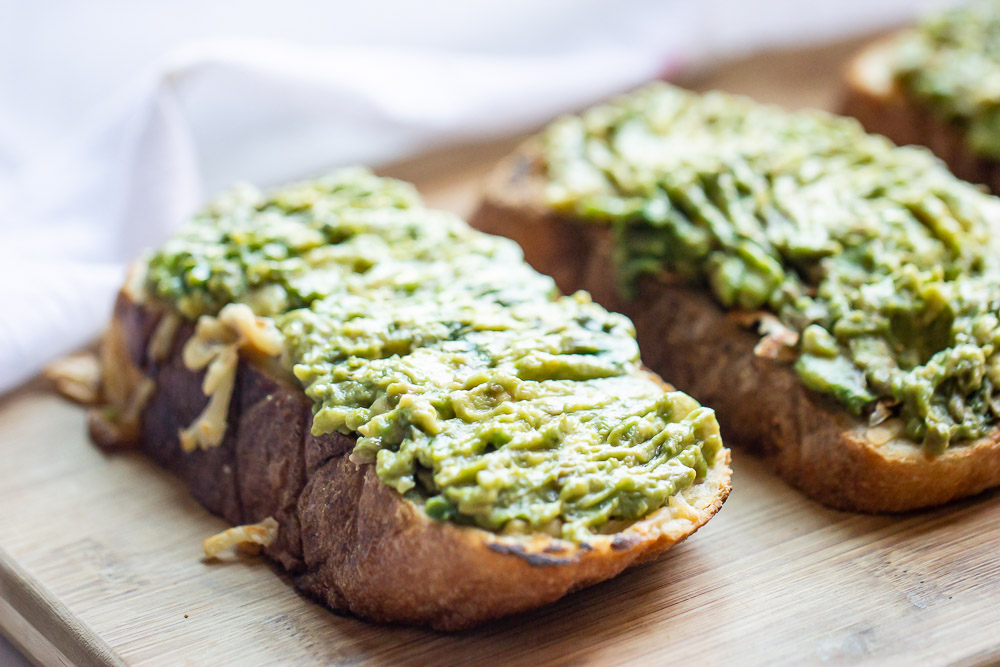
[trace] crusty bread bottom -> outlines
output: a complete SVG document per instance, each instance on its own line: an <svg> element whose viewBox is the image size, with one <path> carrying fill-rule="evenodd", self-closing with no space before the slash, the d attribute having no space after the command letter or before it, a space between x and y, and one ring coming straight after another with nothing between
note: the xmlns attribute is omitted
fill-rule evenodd
<svg viewBox="0 0 1000 667"><path fill-rule="evenodd" d="M1000 433L973 443L952 447L939 457L928 457L920 447L903 438L872 445L870 429L835 402L805 388L789 364L755 355L754 349L760 338L738 314L724 311L705 291L651 278L640 281L638 297L628 301L618 294L612 235L606 226L561 218L548 211L543 204L543 182L535 149L530 142L500 164L489 180L483 202L471 223L485 232L511 237L525 249L526 259L537 269L555 277L562 291L587 290L606 308L627 314L634 322L645 364L706 405L716 409L726 443L744 446L769 459L787 482L823 503L837 508L868 512L892 512L935 506L1000 485Z"/></svg>
<svg viewBox="0 0 1000 667"><path fill-rule="evenodd" d="M723 449L705 479L682 493L683 501L659 510L617 534L597 536L590 544L579 545L545 536L515 537L435 521L379 481L371 465L356 465L348 459L354 439L338 434L315 437L310 434L311 404L300 389L284 385L250 362L240 360L225 438L219 447L183 453L177 433L195 419L208 401L201 391L202 374L186 369L180 353L193 328L182 324L163 363L154 362L146 349L164 309L135 303L123 293L119 298L106 340L104 374L134 384L142 377L151 378L157 386L142 414L138 445L156 461L180 475L204 506L233 524L255 523L273 515L279 526L276 540L264 552L291 573L300 589L334 609L378 621L426 625L451 631L549 603L576 589L613 577L626 568L653 558L699 529L721 506L730 489L729 452Z"/></svg>
<svg viewBox="0 0 1000 667"><path fill-rule="evenodd" d="M892 68L892 51L899 36L895 35L878 41L864 49L850 61L845 71L845 84L841 109L844 114L856 117L867 131L884 135L899 145L915 144L928 147L947 164L954 174L965 180L986 185L995 193L1000 193L1000 165L997 161L979 157L966 147L962 130L938 118L918 101L911 98L895 83Z"/></svg>

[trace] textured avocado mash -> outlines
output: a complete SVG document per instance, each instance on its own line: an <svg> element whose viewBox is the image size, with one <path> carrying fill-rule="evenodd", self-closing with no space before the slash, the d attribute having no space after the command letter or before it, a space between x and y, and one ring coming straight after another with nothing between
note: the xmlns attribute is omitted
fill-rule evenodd
<svg viewBox="0 0 1000 667"><path fill-rule="evenodd" d="M642 371L630 321L593 304L584 292L559 298L552 281L528 268L514 243L477 232L451 214L425 209L409 185L352 170L264 194L244 188L223 195L150 259L147 287L189 317L214 313L230 302L246 302L260 315L272 316L285 338L287 361L314 403L313 433L357 433L353 460L374 463L380 480L424 507L430 516L507 532L543 532L577 541L625 521L641 518L704 475L721 446L715 414L680 392L668 392Z"/></svg>
<svg viewBox="0 0 1000 667"><path fill-rule="evenodd" d="M873 421L900 417L909 436L934 454L954 443L983 436L996 426L1000 410L1000 257L997 245L1000 201L953 177L928 151L916 148L898 148L882 137L866 134L856 122L819 112L787 112L716 92L702 96L657 83L607 105L556 122L542 135L550 203L558 210L586 220L613 223L619 238L620 264L627 288L636 277L670 271L707 286L724 307L770 311L798 334L796 370L807 387L831 395L856 415L869 415Z"/></svg>
<svg viewBox="0 0 1000 667"><path fill-rule="evenodd" d="M966 145L975 153L987 158L1000 159L1000 0L986 0L942 12L926 20L902 39L897 50L896 71L904 90L945 120L963 128Z"/></svg>

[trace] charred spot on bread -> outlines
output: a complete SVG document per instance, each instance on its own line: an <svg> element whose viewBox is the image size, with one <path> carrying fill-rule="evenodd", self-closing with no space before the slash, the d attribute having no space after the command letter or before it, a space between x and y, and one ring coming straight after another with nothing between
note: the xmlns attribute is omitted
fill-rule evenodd
<svg viewBox="0 0 1000 667"><path fill-rule="evenodd" d="M533 567L550 567L570 564L576 561L576 559L563 557L559 557L543 552L532 551L528 549L523 545L497 542L491 542L486 546L492 551L501 554L515 556L523 560Z"/></svg>

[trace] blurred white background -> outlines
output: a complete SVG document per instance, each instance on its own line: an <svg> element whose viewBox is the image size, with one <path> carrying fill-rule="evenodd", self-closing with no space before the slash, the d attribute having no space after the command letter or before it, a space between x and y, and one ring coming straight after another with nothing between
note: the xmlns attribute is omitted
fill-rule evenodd
<svg viewBox="0 0 1000 667"><path fill-rule="evenodd" d="M249 178L265 185L347 162L384 163L442 143L476 140L529 130L556 114L662 74L761 48L810 44L900 25L941 0L754 0L569 0L308 2L303 0L222 2L204 0L59 2L0 0L0 297L9 316L0 320L0 392L33 375L45 360L89 341L104 321L123 266L141 247L156 243L209 193L232 181ZM0 638L0 665L20 664L16 653Z"/></svg>
<svg viewBox="0 0 1000 667"><path fill-rule="evenodd" d="M365 2L320 2L307 0L222 2L207 0L176 0L160 3L119 0L72 2L0 0L0 177L10 174L43 145L64 143L100 105L180 45L228 36L252 37L310 46L360 46L391 50L449 51L457 54L532 55L626 48L646 52L659 47L663 55L698 60L729 55L764 45L808 43L903 22L922 7L946 4L947 0L844 0L836 2L803 2L799 0L673 0L627 1L589 0L424 1L376 0Z"/></svg>

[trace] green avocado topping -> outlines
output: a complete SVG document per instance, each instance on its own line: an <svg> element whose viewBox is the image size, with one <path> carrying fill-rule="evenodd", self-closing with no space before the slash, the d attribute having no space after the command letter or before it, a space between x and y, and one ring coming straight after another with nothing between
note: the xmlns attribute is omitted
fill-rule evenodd
<svg viewBox="0 0 1000 667"><path fill-rule="evenodd" d="M717 92L701 96L659 83L578 116L557 120L541 137L550 204L562 214L615 226L625 290L639 277L669 272L705 286L727 308L769 311L797 336L795 369L809 388L830 395L856 415L900 419L907 435L934 454L957 442L981 437L996 427L1000 406L1000 253L997 246L1000 201L953 177L927 150L896 147L882 137L866 134L855 121L813 111L788 112Z"/></svg>
<svg viewBox="0 0 1000 667"><path fill-rule="evenodd" d="M896 49L896 68L897 78L905 91L945 121L954 124L962 130L966 145L975 154L992 159L1000 159L1000 0L987 0L947 10L932 16L902 37Z"/></svg>
<svg viewBox="0 0 1000 667"><path fill-rule="evenodd" d="M423 507L431 517L506 532L544 532L578 542L619 522L640 519L704 476L722 445L714 413L680 392L666 391L641 368L631 322L598 306L584 293L558 297L552 280L529 269L513 242L474 231L453 214L425 209L412 187L359 170L345 170L319 180L262 193L247 187L223 195L185 227L148 261L147 288L190 318L214 314L230 302L248 303L257 315L272 317L284 337L287 362L314 404L313 434L341 433L358 435L353 461L374 464L380 480Z"/></svg>

